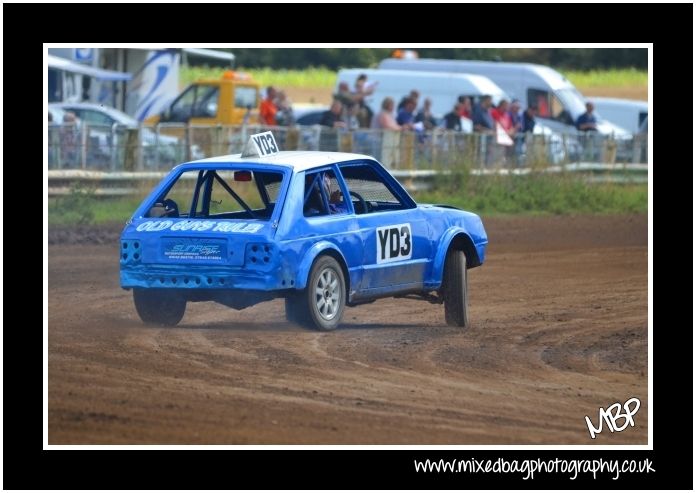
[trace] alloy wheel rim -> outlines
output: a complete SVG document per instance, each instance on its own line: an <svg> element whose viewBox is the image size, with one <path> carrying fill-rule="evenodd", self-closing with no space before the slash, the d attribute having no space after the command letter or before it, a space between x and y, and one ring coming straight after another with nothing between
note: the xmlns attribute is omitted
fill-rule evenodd
<svg viewBox="0 0 696 493"><path fill-rule="evenodd" d="M324 319L328 321L333 319L337 314L340 302L341 295L338 276L334 270L330 268L324 268L319 276L315 288L315 302L318 313Z"/></svg>

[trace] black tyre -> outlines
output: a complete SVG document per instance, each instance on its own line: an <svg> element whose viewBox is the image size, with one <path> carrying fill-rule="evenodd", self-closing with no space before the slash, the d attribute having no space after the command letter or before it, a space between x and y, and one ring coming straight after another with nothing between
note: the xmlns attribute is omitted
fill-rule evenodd
<svg viewBox="0 0 696 493"><path fill-rule="evenodd" d="M468 293L467 278L466 257L462 251L450 249L447 254L445 263L443 276L442 295L444 299L445 316L447 324L453 326L468 327Z"/></svg>
<svg viewBox="0 0 696 493"><path fill-rule="evenodd" d="M321 256L314 263L310 272L307 287L298 294L304 302L303 311L298 313L301 324L322 331L330 331L336 329L341 320L345 306L346 298L346 291L345 278L340 265L334 258L327 256Z"/></svg>
<svg viewBox="0 0 696 493"><path fill-rule="evenodd" d="M170 290L142 289L134 289L133 292L134 303L139 316L144 323L148 324L164 326L175 326L180 322L184 315L186 308L186 300L178 293Z"/></svg>
<svg viewBox="0 0 696 493"><path fill-rule="evenodd" d="M302 291L295 291L285 297L285 312L287 321L307 327L311 326L312 322L307 309L307 305L305 299L305 293L303 289Z"/></svg>

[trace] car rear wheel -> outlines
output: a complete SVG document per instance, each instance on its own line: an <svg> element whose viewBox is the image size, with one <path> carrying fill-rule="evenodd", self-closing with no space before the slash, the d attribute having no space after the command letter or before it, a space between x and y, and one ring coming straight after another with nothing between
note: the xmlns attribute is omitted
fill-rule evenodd
<svg viewBox="0 0 696 493"><path fill-rule="evenodd" d="M186 308L186 300L178 293L168 290L138 289L134 289L133 292L134 303L139 316L144 323L149 324L163 326L175 326L180 322L184 315Z"/></svg>
<svg viewBox="0 0 696 493"><path fill-rule="evenodd" d="M444 269L442 289L442 295L444 300L445 316L447 324L453 326L468 327L468 295L466 257L462 251L450 249L447 254Z"/></svg>
<svg viewBox="0 0 696 493"><path fill-rule="evenodd" d="M304 291L295 291L285 297L285 309L287 321L307 327L311 326L312 322L308 312L306 303L304 299Z"/></svg>
<svg viewBox="0 0 696 493"><path fill-rule="evenodd" d="M310 272L306 288L286 298L286 314L289 320L299 323L306 327L322 331L330 331L336 329L341 320L345 306L346 296L345 278L341 267L335 259L329 256L320 256L314 263Z"/></svg>
<svg viewBox="0 0 696 493"><path fill-rule="evenodd" d="M310 272L309 281L307 288L307 299L310 317L315 328L322 331L334 330L340 323L345 306L346 291L344 275L340 265L335 259L329 256L322 256L317 259Z"/></svg>

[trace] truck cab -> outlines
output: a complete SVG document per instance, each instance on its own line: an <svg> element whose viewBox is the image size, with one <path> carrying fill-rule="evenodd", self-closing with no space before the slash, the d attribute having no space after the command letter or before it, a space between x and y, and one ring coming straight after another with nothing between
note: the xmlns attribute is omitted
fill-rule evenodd
<svg viewBox="0 0 696 493"><path fill-rule="evenodd" d="M182 123L216 125L230 125L246 123L256 123L258 119L259 94L260 88L259 83L253 80L249 74L239 72L227 71L218 79L202 79L190 85L160 114L146 119L145 124L170 123Z"/></svg>

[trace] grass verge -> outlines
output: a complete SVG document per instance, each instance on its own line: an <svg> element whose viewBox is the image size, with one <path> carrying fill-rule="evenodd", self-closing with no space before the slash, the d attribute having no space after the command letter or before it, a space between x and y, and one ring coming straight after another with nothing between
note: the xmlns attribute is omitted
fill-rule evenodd
<svg viewBox="0 0 696 493"><path fill-rule="evenodd" d="M537 175L498 177L479 177L462 174L453 174L436 181L434 190L414 194L415 201L423 203L448 204L481 214L491 215L500 214L575 214L579 213L602 214L647 212L647 184L633 184L587 183L578 176L557 176ZM138 197L99 198L81 189L63 197L49 199L48 216L49 225L77 225L119 223L124 224L143 199Z"/></svg>
<svg viewBox="0 0 696 493"><path fill-rule="evenodd" d="M634 87L645 87L647 90L648 82L648 72L635 69L608 69L606 70L576 71L566 70L562 71L563 75L571 81L576 86L580 88L609 87L623 88Z"/></svg>
<svg viewBox="0 0 696 493"><path fill-rule="evenodd" d="M324 68L317 68L311 67L303 70L275 70L267 68L246 70L242 68L238 70L250 73L262 86L273 85L283 89L291 87L311 89L332 89L336 82L337 72ZM634 88L647 90L648 82L648 71L633 69L607 69L586 71L562 70L563 75L582 91L597 88ZM200 78L220 78L224 70L219 68L197 67L182 67L180 73L180 80L182 87Z"/></svg>
<svg viewBox="0 0 696 493"><path fill-rule="evenodd" d="M647 184L630 184L588 183L578 176L558 176L536 175L500 177L496 176L481 177L458 174L438 180L435 190L415 194L415 198L418 202L444 204L452 205L481 214L556 214L597 213L602 214L646 212L648 207L648 193Z"/></svg>
<svg viewBox="0 0 696 493"><path fill-rule="evenodd" d="M276 86L280 89L291 87L314 89L332 89L336 81L337 72L324 68L317 68L311 67L303 70L287 70L283 69L275 70L267 68L255 69L248 69L240 68L239 71L249 73L263 87L270 85ZM201 67L182 67L180 71L180 85L183 87L201 78L211 78L216 79L221 77L225 69Z"/></svg>
<svg viewBox="0 0 696 493"><path fill-rule="evenodd" d="M143 199L132 197L108 198L99 198L86 193L82 198L77 198L72 194L62 197L50 198L48 202L48 220L49 226L68 225L81 225L98 224L119 223L123 225L129 219Z"/></svg>

